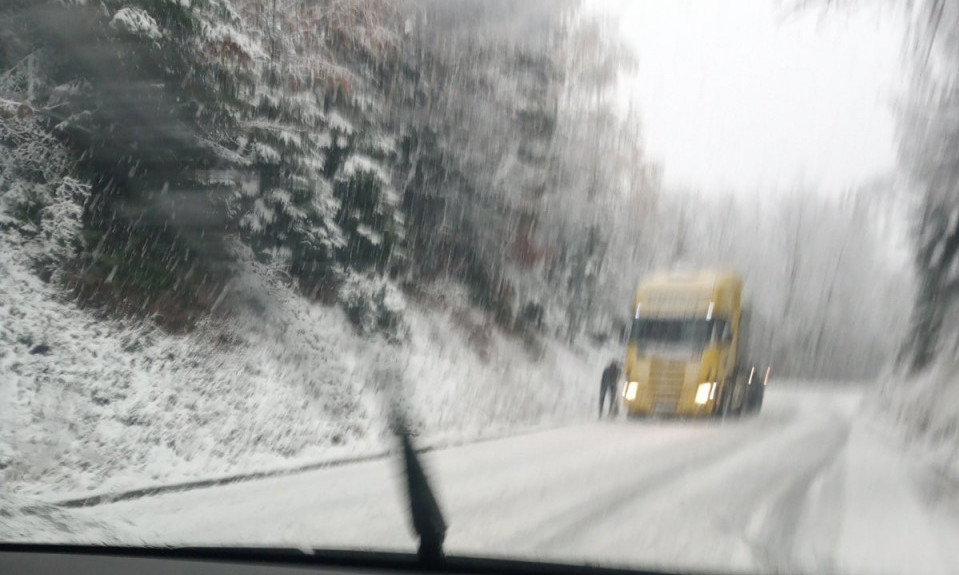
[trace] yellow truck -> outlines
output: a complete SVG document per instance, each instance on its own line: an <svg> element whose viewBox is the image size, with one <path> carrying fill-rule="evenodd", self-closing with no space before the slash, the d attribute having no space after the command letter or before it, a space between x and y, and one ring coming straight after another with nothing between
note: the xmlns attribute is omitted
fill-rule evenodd
<svg viewBox="0 0 959 575"><path fill-rule="evenodd" d="M633 317L624 370L623 402L627 415L722 416L735 415L760 409L770 370L741 362L738 354L743 344L742 279L733 272L702 272L687 273L658 273L644 280L637 289L633 304Z"/></svg>

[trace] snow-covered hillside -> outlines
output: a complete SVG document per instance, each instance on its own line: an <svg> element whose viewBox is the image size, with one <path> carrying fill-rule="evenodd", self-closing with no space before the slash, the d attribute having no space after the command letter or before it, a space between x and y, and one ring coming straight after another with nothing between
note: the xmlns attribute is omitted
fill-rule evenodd
<svg viewBox="0 0 959 575"><path fill-rule="evenodd" d="M932 469L939 473L947 483L959 484L959 366L952 360L943 357L925 371L911 376L898 373L889 374L881 382L881 396L876 403L877 413L885 421L891 422L899 437L922 455Z"/></svg>
<svg viewBox="0 0 959 575"><path fill-rule="evenodd" d="M53 285L44 282L32 271L22 244L27 241L11 230L0 239L0 391L3 400L0 422L0 460L5 488L17 494L52 498L294 465L326 458L379 451L390 446L384 432L386 403L394 397L407 397L421 434L428 440L444 441L592 414L596 381L605 357L595 351L572 350L551 342L530 346L498 332L489 319L469 306L463 289L448 287L404 305L408 334L403 343L389 343L379 337L359 336L341 308L308 303L273 271L247 261L223 301L232 310L224 320L209 320L189 335L169 335L148 324L103 319L79 308Z"/></svg>

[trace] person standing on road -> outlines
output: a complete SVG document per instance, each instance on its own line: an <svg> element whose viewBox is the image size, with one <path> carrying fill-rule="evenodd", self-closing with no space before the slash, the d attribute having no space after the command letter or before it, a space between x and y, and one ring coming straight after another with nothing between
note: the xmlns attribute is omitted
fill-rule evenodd
<svg viewBox="0 0 959 575"><path fill-rule="evenodd" d="M611 416L616 414L617 390L617 383L620 371L619 365L616 360L612 360L604 370L602 374L601 381L599 412L599 416L603 417L603 409L607 393L610 397L608 414Z"/></svg>

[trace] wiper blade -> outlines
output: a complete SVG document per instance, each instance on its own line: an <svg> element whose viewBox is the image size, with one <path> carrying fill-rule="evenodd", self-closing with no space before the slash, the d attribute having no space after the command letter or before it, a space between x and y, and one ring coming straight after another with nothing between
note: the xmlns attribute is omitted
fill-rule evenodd
<svg viewBox="0 0 959 575"><path fill-rule="evenodd" d="M393 430L400 442L403 455L404 474L406 478L412 524L419 539L418 555L421 561L432 564L441 562L444 557L443 547L447 526L422 464L413 446L410 430L406 419L398 409L393 412Z"/></svg>

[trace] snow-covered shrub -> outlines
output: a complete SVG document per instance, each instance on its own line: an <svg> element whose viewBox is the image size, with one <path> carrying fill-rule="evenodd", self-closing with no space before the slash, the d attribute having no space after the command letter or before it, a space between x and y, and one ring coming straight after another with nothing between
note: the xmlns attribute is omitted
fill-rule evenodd
<svg viewBox="0 0 959 575"><path fill-rule="evenodd" d="M76 256L81 244L82 216L83 206L89 197L90 186L71 176L71 165L66 149L29 114L24 116L0 117L0 211L0 227L13 227L31 240L30 248L36 264L52 269Z"/></svg>
<svg viewBox="0 0 959 575"><path fill-rule="evenodd" d="M76 255L82 244L82 218L83 205L89 196L90 186L71 177L65 177L56 188L52 202L41 210L40 232L44 242L44 255L52 261L63 261Z"/></svg>
<svg viewBox="0 0 959 575"><path fill-rule="evenodd" d="M16 177L35 183L52 184L61 178L70 164L69 156L58 140L38 122L32 111L6 117L0 114L0 145L5 149L3 165L4 179Z"/></svg>
<svg viewBox="0 0 959 575"><path fill-rule="evenodd" d="M403 322L403 313L406 308L405 298L400 290L389 280L380 276L349 273L339 289L338 298L346 311L349 318L361 333L370 333L381 331L391 337L405 338L406 328Z"/></svg>
<svg viewBox="0 0 959 575"><path fill-rule="evenodd" d="M155 19L142 9L130 7L124 7L118 11L113 17L110 23L110 27L116 30L135 36L145 38L152 40L157 40L161 38L162 34Z"/></svg>
<svg viewBox="0 0 959 575"><path fill-rule="evenodd" d="M7 185L0 185L0 229L11 227L31 236L37 234L39 227L39 214L44 207L48 192L44 185L21 181L15 181Z"/></svg>
<svg viewBox="0 0 959 575"><path fill-rule="evenodd" d="M354 156L344 165L342 177L336 181L335 190L341 205L336 219L348 241L339 251L342 263L358 270L374 267L384 272L393 257L394 248L403 234L401 219L396 216L396 194L389 189L386 177L375 163L366 158Z"/></svg>
<svg viewBox="0 0 959 575"><path fill-rule="evenodd" d="M930 461L948 475L959 475L959 363L952 359L942 357L923 371L911 377L898 370L886 376L882 382L881 390L880 407L896 422L907 439L917 441L930 454Z"/></svg>

